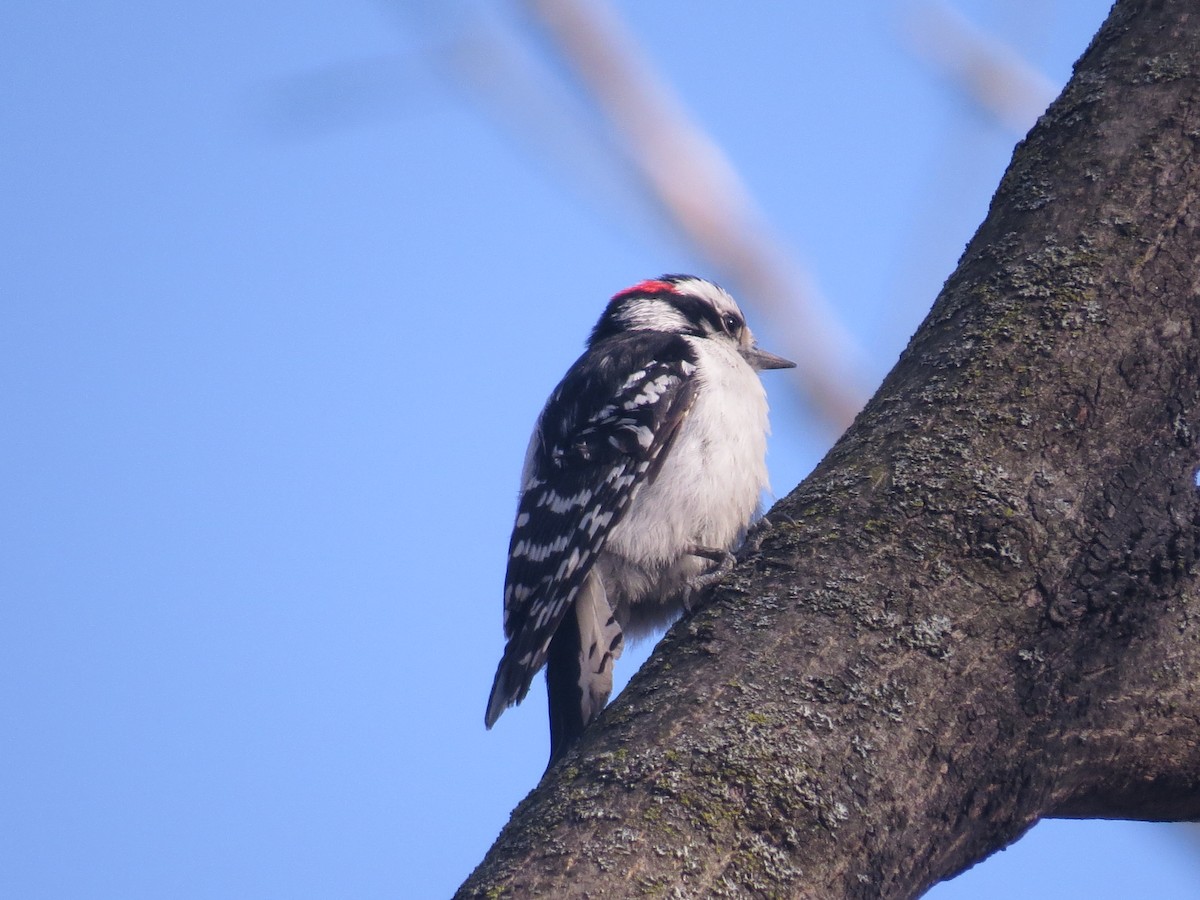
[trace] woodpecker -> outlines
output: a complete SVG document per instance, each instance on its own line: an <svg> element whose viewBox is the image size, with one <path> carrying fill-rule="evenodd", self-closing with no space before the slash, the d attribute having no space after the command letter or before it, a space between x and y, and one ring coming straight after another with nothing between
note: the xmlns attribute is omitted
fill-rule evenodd
<svg viewBox="0 0 1200 900"><path fill-rule="evenodd" d="M621 291L610 300L591 333L585 349L550 396L537 421L526 453L504 589L504 630L507 640L487 705L485 724L490 729L504 710L525 698L536 672L546 666L553 765L603 709L611 692L614 661L622 654L625 637L638 638L668 625L685 607L692 592L726 569L760 508L768 482L765 460L769 413L759 371L794 367L795 363L759 349L734 298L715 283L690 275L665 275Z"/></svg>

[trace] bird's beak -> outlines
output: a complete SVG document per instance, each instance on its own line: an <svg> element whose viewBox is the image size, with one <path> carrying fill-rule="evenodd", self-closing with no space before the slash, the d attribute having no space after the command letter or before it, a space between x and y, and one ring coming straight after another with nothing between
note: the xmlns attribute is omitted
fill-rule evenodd
<svg viewBox="0 0 1200 900"><path fill-rule="evenodd" d="M792 368L796 366L795 362L773 354L754 346L749 348L742 349L741 353L751 367L757 371L775 369Z"/></svg>

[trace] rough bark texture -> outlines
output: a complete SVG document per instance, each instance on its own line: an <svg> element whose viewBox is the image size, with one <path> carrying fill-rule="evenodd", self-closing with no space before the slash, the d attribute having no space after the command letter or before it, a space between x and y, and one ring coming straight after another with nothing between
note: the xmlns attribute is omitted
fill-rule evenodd
<svg viewBox="0 0 1200 900"><path fill-rule="evenodd" d="M1194 480L1200 457L1200 209L1200 14L1188 0L1121 0L1079 64L1068 87L1016 152L986 220L932 310L874 399L811 477L774 510L775 526L702 612L675 627L617 702L519 807L482 864L460 889L460 897L911 897L1016 839L1042 816L1200 819L1200 494Z"/></svg>

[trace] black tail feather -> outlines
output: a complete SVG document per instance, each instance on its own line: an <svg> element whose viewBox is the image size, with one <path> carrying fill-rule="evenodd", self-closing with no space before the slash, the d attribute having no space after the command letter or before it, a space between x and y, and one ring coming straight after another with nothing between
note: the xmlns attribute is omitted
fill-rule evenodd
<svg viewBox="0 0 1200 900"><path fill-rule="evenodd" d="M587 724L583 719L583 702L581 682L581 658L580 633L576 623L575 612L573 608L553 635L547 655L546 670L551 746L549 766L553 765L579 738Z"/></svg>

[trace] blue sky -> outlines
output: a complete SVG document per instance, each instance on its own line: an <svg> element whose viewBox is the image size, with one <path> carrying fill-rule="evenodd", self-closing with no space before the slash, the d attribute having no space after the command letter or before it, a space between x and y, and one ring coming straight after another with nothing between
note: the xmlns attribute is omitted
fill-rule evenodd
<svg viewBox="0 0 1200 900"><path fill-rule="evenodd" d="M483 705L501 649L500 592L518 472L532 420L610 294L639 279L677 270L722 277L665 230L586 130L555 146L461 79L449 53L481 22L558 73L525 19L506 4L216 3L203 5L7 3L0 20L0 494L0 895L12 897L444 897L467 875L544 767L547 742L542 688L485 733ZM879 382L916 326L985 210L1018 135L986 119L906 45L903 4L732 4L664 2L618 4L649 55L724 150L864 349L864 384ZM931 897L1130 897L1154 883L1158 898L1193 897L1200 882L1195 843L1180 827L1051 822ZM971 2L957 7L1060 85L1107 12L1105 2ZM831 436L792 405L779 373L767 373L776 413L770 461L776 493L786 494L817 462ZM621 659L622 683L649 650Z"/></svg>

